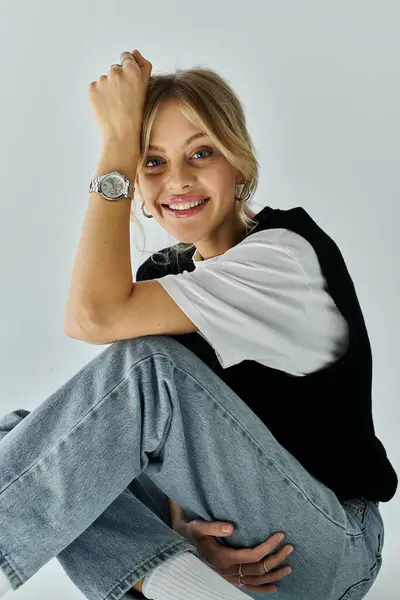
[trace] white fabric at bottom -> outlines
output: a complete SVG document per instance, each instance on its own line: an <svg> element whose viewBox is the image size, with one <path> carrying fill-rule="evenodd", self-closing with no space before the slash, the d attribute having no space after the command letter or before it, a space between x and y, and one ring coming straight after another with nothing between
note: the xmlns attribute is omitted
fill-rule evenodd
<svg viewBox="0 0 400 600"><path fill-rule="evenodd" d="M142 591L146 598L156 600L188 600L188 597L192 600L247 600L249 595L245 594L214 571L193 554L189 552L185 552L167 560L151 572L144 580Z"/></svg>
<svg viewBox="0 0 400 600"><path fill-rule="evenodd" d="M0 597L8 591L13 589L9 581L5 575L1 570L0 572Z"/></svg>

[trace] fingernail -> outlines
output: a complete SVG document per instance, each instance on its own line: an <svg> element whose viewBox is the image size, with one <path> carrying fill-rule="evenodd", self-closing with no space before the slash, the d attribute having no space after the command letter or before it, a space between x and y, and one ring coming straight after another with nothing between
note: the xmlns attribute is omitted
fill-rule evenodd
<svg viewBox="0 0 400 600"><path fill-rule="evenodd" d="M288 554L290 554L294 551L294 547L289 547L288 550Z"/></svg>
<svg viewBox="0 0 400 600"><path fill-rule="evenodd" d="M280 534L278 537L278 541L282 541L285 537L285 536L284 534Z"/></svg>

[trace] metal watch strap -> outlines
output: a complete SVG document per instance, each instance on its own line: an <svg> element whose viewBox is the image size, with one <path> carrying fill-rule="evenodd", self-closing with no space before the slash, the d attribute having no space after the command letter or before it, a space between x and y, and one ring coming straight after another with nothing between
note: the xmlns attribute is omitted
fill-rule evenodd
<svg viewBox="0 0 400 600"><path fill-rule="evenodd" d="M99 177L94 178L90 183L89 192L99 192L99 186L101 179L100 175Z"/></svg>
<svg viewBox="0 0 400 600"><path fill-rule="evenodd" d="M102 179L105 175L101 176L99 176L92 179L90 183L89 190L89 192L93 192L100 193L100 183ZM128 195L129 199L132 199L134 190L134 184L128 180L129 182L128 191Z"/></svg>

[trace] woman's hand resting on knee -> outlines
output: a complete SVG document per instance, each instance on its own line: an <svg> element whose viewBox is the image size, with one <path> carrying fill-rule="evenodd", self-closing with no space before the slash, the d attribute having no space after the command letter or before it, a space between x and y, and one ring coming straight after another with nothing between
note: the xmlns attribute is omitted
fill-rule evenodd
<svg viewBox="0 0 400 600"><path fill-rule="evenodd" d="M233 526L228 534L222 531L222 526L227 524L218 521L210 522L198 519L192 521L181 518L173 523L173 529L185 538L198 549L201 560L230 583L238 587L239 566L242 562L242 576L241 580L244 585L240 589L249 591L262 592L277 592L279 588L270 582L281 580L293 570L288 566L277 567L289 556L292 547L287 544L277 552L273 554L280 542L278 532L267 540L254 548L234 549L223 546L214 538L219 537L227 537L233 533ZM270 571L266 574L263 565L264 558L266 561L266 568Z"/></svg>

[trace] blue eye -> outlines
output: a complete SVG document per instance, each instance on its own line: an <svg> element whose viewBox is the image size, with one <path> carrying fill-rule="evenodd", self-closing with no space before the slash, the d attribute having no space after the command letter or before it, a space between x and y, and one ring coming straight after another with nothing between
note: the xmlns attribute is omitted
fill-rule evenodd
<svg viewBox="0 0 400 600"><path fill-rule="evenodd" d="M149 161L150 162L158 161L161 159L155 158L151 158L146 161L145 166L146 168L151 169L156 168L154 167L158 165L152 166L148 166ZM204 150L204 149L196 152L195 154L204 153L204 152L208 154L209 155L213 155L213 151L209 150ZM208 156L207 157L199 160L203 160L206 158L208 158Z"/></svg>

